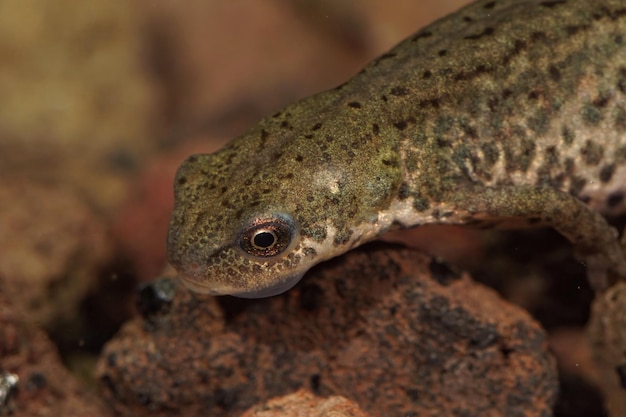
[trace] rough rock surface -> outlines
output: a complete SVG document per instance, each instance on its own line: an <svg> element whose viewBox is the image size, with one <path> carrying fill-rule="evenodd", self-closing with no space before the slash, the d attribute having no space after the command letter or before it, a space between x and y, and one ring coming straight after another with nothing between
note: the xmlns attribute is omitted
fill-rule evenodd
<svg viewBox="0 0 626 417"><path fill-rule="evenodd" d="M554 362L547 351L544 331L523 311L501 300L494 292L472 282L469 278L415 251L370 245L315 268L297 288L281 296L263 300L243 300L196 295L167 280L143 289L140 306L144 317L127 324L115 339L106 346L97 369L105 397L120 413L138 416L203 415L232 416L257 403L304 387L321 396L340 395L356 402L364 410L374 415L467 416L550 416L558 388Z"/></svg>
<svg viewBox="0 0 626 417"><path fill-rule="evenodd" d="M76 417L83 416L98 417L111 416L110 410L92 393L84 388L85 383L79 381L64 368L53 345L41 330L34 329L32 325L24 321L9 302L6 294L0 290L0 415L7 415L37 417L51 416ZM9 385L10 376L18 379Z"/></svg>
<svg viewBox="0 0 626 417"><path fill-rule="evenodd" d="M611 416L618 417L626 416L626 283L620 282L605 293L598 296L593 306L592 317L588 327L595 361L599 368L599 374L598 383L601 385L606 398L606 404Z"/></svg>
<svg viewBox="0 0 626 417"><path fill-rule="evenodd" d="M292 394L282 397L272 399L245 412L242 417L282 417L286 416L293 417L369 417L357 405L343 397L337 396L326 398L317 397L307 390L300 390Z"/></svg>
<svg viewBox="0 0 626 417"><path fill-rule="evenodd" d="M0 289L22 313L26 322L33 323L48 329L66 324L78 317L79 304L96 281L98 268L111 260L112 245L103 220L99 218L85 200L69 187L53 186L22 180L0 182L0 201L7 203L0 206Z"/></svg>

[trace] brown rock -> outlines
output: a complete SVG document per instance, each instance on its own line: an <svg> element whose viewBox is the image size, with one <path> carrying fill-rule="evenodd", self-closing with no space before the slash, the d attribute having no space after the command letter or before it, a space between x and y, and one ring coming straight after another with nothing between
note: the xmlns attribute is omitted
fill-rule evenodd
<svg viewBox="0 0 626 417"><path fill-rule="evenodd" d="M42 331L34 329L31 324L23 321L9 303L7 294L0 292L0 415L31 416L98 417L111 416L111 414L101 401L90 392L63 367L54 347Z"/></svg>
<svg viewBox="0 0 626 417"><path fill-rule="evenodd" d="M24 315L25 321L49 329L77 319L79 304L96 282L98 269L111 259L111 242L102 219L97 216L89 205L75 192L67 187L47 186L28 181L4 181L0 185L0 235L0 289Z"/></svg>
<svg viewBox="0 0 626 417"><path fill-rule="evenodd" d="M549 414L558 390L554 363L547 351L544 331L524 312L500 299L495 293L423 255L410 250L369 245L314 269L298 287L282 296L263 300L243 300L195 295L165 280L143 290L143 320L132 321L104 350L97 370L106 397L119 412L136 415L169 416L234 415L261 401L305 387L320 396L340 395L357 402L363 409L375 415L445 415L536 416Z"/></svg>
<svg viewBox="0 0 626 417"><path fill-rule="evenodd" d="M272 399L245 412L242 417L276 417L280 416L299 417L369 417L357 405L343 397L337 396L330 397L325 399L317 397L307 390L300 390L292 394L283 397Z"/></svg>
<svg viewBox="0 0 626 417"><path fill-rule="evenodd" d="M611 416L618 417L626 416L626 283L620 282L603 294L599 294L594 303L588 330L592 345L593 355L597 365L599 374L598 383L602 388L606 398L606 404Z"/></svg>

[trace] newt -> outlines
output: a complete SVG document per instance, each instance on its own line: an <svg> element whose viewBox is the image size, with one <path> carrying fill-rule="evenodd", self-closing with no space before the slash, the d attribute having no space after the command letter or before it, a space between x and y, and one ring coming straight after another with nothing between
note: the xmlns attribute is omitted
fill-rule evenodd
<svg viewBox="0 0 626 417"><path fill-rule="evenodd" d="M586 264L592 285L598 290L626 276L626 262L615 231L602 216L626 212L626 1L617 0L480 0L426 27L369 64L345 84L291 104L265 119L215 153L191 155L180 167L175 178L175 203L168 236L168 259L189 289L202 293L256 298L272 296L288 290L314 265L374 239L389 230L431 224L448 224L481 227L552 227L570 240L579 259Z"/></svg>

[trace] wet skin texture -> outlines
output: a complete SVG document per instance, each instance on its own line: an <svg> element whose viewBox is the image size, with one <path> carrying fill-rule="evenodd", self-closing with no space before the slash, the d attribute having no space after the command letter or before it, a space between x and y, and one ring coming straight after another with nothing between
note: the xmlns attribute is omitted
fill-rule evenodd
<svg viewBox="0 0 626 417"><path fill-rule="evenodd" d="M175 205L168 238L168 259L189 287L199 292L254 297L270 296L290 289L312 265L350 250L392 228L438 223L486 227L551 226L571 240L581 260L586 262L592 284L602 289L610 279L626 277L626 264L615 233L598 213L619 214L626 208L626 8L624 0L567 0L537 1L479 1L419 31L377 59L348 82L332 90L299 101L266 118L215 154L190 156L181 166L175 180Z"/></svg>

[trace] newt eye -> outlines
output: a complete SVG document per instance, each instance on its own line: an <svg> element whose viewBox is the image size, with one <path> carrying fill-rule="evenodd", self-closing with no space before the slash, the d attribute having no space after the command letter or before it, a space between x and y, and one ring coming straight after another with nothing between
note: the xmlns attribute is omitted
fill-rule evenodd
<svg viewBox="0 0 626 417"><path fill-rule="evenodd" d="M262 258L269 258L278 255L288 248L293 241L296 230L295 225L291 219L285 216L278 216L271 218L256 218L246 227L241 235L239 244L242 250L252 256Z"/></svg>

